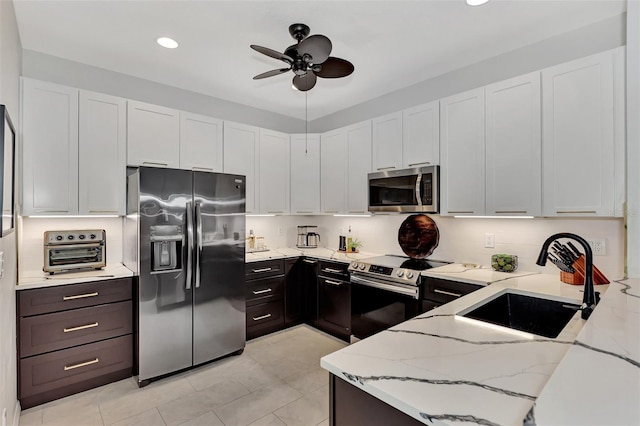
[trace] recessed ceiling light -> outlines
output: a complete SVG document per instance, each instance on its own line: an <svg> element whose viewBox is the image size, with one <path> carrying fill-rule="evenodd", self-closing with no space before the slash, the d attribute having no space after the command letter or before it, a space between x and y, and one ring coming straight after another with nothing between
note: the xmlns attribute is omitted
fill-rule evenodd
<svg viewBox="0 0 640 426"><path fill-rule="evenodd" d="M488 0L466 0L467 4L470 6L478 6L484 4L488 2Z"/></svg>
<svg viewBox="0 0 640 426"><path fill-rule="evenodd" d="M174 40L170 38L166 37L161 37L157 39L157 43L161 46L166 48L173 49L178 47L178 43Z"/></svg>

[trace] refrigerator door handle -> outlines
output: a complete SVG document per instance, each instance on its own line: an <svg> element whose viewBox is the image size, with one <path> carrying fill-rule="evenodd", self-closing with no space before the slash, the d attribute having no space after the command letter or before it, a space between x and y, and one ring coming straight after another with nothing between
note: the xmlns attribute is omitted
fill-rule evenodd
<svg viewBox="0 0 640 426"><path fill-rule="evenodd" d="M187 239L187 251L186 280L186 284L185 289L187 290L191 289L192 279L192 270L193 266L192 257L194 247L193 218L193 211L192 202L186 202L186 217Z"/></svg>
<svg viewBox="0 0 640 426"><path fill-rule="evenodd" d="M202 233L202 226L201 205L201 201L195 201L195 213L196 235L195 265L195 288L200 288L200 279L201 275L200 266L200 262L202 251L203 244Z"/></svg>

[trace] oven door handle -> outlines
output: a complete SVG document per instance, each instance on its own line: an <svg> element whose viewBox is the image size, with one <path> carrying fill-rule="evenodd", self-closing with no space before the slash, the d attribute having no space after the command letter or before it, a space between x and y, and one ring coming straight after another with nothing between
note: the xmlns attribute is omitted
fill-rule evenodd
<svg viewBox="0 0 640 426"><path fill-rule="evenodd" d="M391 284L387 284L376 281L369 280L352 274L351 277L351 282L353 283L388 291L404 295L409 296L415 299L419 299L419 287L410 287L399 286Z"/></svg>

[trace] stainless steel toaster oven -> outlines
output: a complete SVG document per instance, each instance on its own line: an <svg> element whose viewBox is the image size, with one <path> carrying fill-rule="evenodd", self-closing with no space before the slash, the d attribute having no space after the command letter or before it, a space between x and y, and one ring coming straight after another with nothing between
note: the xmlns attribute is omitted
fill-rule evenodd
<svg viewBox="0 0 640 426"><path fill-rule="evenodd" d="M105 230L73 230L69 231L48 231L44 233L44 264L43 271L52 274L59 272L83 269L103 269L106 265L106 235Z"/></svg>

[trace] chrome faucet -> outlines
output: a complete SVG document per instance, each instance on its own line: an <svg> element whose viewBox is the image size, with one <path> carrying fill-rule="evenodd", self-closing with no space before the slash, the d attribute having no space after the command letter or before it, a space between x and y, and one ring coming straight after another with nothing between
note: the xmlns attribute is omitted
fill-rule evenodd
<svg viewBox="0 0 640 426"><path fill-rule="evenodd" d="M537 260L535 264L542 266L546 264L548 253L548 249L551 243L557 239L562 238L567 238L572 239L581 244L585 252L585 269L584 290L583 301L581 309L581 317L586 320L590 316L599 300L599 293L595 292L593 278L593 256L591 247L586 240L576 234L568 233L557 233L547 238L544 242Z"/></svg>

